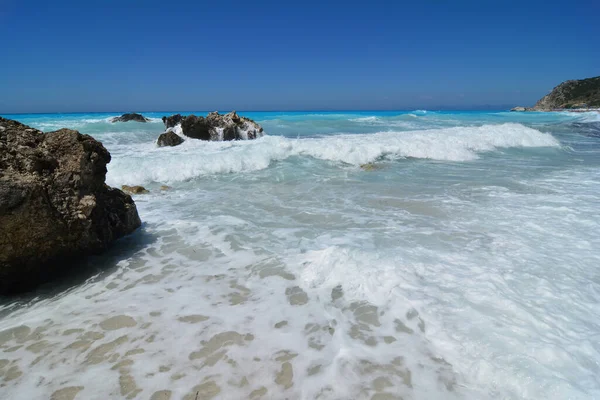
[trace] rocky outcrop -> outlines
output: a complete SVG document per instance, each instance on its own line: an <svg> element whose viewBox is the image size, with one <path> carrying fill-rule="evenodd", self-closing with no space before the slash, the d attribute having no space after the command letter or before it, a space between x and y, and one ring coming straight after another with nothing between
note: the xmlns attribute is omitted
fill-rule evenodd
<svg viewBox="0 0 600 400"><path fill-rule="evenodd" d="M119 238L132 232L141 225L135 204L130 196L105 184L106 166L112 157L102 144L91 137L69 129L63 129L45 134L15 121L0 118L0 293L14 292L30 288L54 276L76 258L103 251Z"/></svg>
<svg viewBox="0 0 600 400"><path fill-rule="evenodd" d="M566 81L555 87L550 93L539 100L532 109L534 111L550 111L560 109L587 108L595 108L600 107L600 76L596 77L579 80L572 80Z"/></svg>
<svg viewBox="0 0 600 400"><path fill-rule="evenodd" d="M163 121L167 128L171 128L176 121L180 121L182 132L185 136L192 138L209 141L248 140L255 139L263 135L263 128L256 122L248 118L239 116L234 111L227 114L220 114L216 112L209 113L207 117L198 117L193 115L182 117L178 114L170 117L163 117Z"/></svg>
<svg viewBox="0 0 600 400"><path fill-rule="evenodd" d="M151 120L147 118L140 114L134 113L127 113L120 116L121 117L116 117L111 120L111 122L115 123L116 122L127 122L131 121L140 122L148 122Z"/></svg>
<svg viewBox="0 0 600 400"><path fill-rule="evenodd" d="M185 140L175 133L171 131L167 131L162 134L158 137L157 144L160 147L171 146L175 146L179 145L184 142L184 141Z"/></svg>
<svg viewBox="0 0 600 400"><path fill-rule="evenodd" d="M532 109L528 107L524 107L518 106L519 107L515 107L510 110L512 112L520 112L531 111Z"/></svg>
<svg viewBox="0 0 600 400"><path fill-rule="evenodd" d="M184 118L181 123L181 128L184 135L191 138L203 140L211 140L212 134L210 133L215 132L204 117L198 117L194 115L191 115Z"/></svg>

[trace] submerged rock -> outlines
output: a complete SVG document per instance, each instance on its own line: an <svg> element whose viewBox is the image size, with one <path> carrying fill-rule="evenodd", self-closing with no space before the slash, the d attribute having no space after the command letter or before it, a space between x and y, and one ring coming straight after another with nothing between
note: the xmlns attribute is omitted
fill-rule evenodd
<svg viewBox="0 0 600 400"><path fill-rule="evenodd" d="M142 186L134 186L122 185L121 189L124 192L131 195L132 194L146 194L150 192L147 189Z"/></svg>
<svg viewBox="0 0 600 400"><path fill-rule="evenodd" d="M179 145L184 142L184 141L185 140L175 133L171 131L167 131L162 134L158 137L157 144L160 147L171 146L175 146Z"/></svg>
<svg viewBox="0 0 600 400"><path fill-rule="evenodd" d="M194 115L183 117L179 114L168 117L163 117L163 121L167 128L174 127L177 123L181 124L182 133L186 136L192 138L209 141L249 140L262 136L263 132L263 128L256 122L248 118L239 116L234 111L227 114L220 114L216 112L209 113L207 117L198 117Z"/></svg>
<svg viewBox="0 0 600 400"><path fill-rule="evenodd" d="M368 163L366 164L361 164L360 167L362 170L367 171L374 171L379 170L383 168L383 166L378 164L372 163Z"/></svg>
<svg viewBox="0 0 600 400"><path fill-rule="evenodd" d="M140 114L134 113L127 113L120 116L121 117L116 117L111 120L111 122L115 123L116 122L127 122L131 121L140 122L147 122L151 120L147 118Z"/></svg>
<svg viewBox="0 0 600 400"><path fill-rule="evenodd" d="M15 292L28 289L53 277L72 260L78 257L103 251L115 240L134 231L141 225L135 204L130 196L105 184L106 166L112 157L102 144L91 137L70 129L63 129L45 134L13 120L8 120L0 117L0 293Z"/></svg>

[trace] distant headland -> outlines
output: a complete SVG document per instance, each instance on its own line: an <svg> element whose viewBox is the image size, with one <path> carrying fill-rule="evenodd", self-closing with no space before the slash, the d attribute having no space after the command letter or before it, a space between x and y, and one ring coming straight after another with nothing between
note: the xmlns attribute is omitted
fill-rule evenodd
<svg viewBox="0 0 600 400"><path fill-rule="evenodd" d="M510 111L572 111L576 112L591 111L600 111L600 76L578 80L569 80L562 83L555 87L550 93L543 97L532 107L515 107Z"/></svg>

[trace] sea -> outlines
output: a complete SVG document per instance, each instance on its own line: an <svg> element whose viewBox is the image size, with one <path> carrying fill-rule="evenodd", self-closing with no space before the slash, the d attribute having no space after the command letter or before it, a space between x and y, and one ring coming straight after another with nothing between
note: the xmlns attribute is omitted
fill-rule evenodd
<svg viewBox="0 0 600 400"><path fill-rule="evenodd" d="M30 293L0 300L0 399L152 399L320 399L600 399L600 113L451 111L414 110L377 112L238 112L261 123L266 135L253 141L210 142L188 139L181 146L158 148L155 140L165 129L160 117L174 113L144 113L152 122L111 123L117 113L4 115L46 132L67 127L100 140L112 155L106 180L110 186L143 185L150 193L133 196L144 225L133 234L118 241L107 253L83 260L73 272Z"/></svg>

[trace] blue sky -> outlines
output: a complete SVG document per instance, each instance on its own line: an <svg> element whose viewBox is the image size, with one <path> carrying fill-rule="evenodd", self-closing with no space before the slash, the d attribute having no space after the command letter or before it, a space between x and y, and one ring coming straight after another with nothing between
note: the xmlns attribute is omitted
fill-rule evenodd
<svg viewBox="0 0 600 400"><path fill-rule="evenodd" d="M0 0L0 113L25 112L224 110L284 110L462 108L531 104L561 81L600 75L600 1L568 2L504 1L425 1L409 3L398 1L203 1L54 1Z"/></svg>

